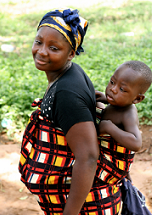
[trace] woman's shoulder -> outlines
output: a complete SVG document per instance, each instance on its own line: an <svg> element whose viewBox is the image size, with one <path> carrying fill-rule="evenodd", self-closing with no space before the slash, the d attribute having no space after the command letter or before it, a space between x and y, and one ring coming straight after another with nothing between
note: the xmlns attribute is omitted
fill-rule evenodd
<svg viewBox="0 0 152 215"><path fill-rule="evenodd" d="M69 72L71 75L80 76L87 76L87 75L82 67L78 64L73 62L71 68L70 67Z"/></svg>
<svg viewBox="0 0 152 215"><path fill-rule="evenodd" d="M81 66L75 63L72 63L72 65L70 69L59 79L58 87L61 87L68 90L68 88L69 86L69 90L71 88L77 87L78 88L83 88L83 89L89 85L93 90L93 85L90 79L84 71Z"/></svg>

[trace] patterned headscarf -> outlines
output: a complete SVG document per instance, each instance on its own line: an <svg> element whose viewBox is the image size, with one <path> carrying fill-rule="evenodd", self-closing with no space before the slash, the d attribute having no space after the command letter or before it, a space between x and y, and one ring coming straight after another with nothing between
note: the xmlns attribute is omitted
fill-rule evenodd
<svg viewBox="0 0 152 215"><path fill-rule="evenodd" d="M37 30L39 30L40 27L44 26L48 26L57 30L62 34L63 34L66 39L67 39L71 46L76 52L77 55L84 51L81 45L82 45L83 39L85 35L88 26L88 22L86 20L79 16L78 11L76 10L67 9L65 10L57 10L49 12L43 17L38 26Z"/></svg>

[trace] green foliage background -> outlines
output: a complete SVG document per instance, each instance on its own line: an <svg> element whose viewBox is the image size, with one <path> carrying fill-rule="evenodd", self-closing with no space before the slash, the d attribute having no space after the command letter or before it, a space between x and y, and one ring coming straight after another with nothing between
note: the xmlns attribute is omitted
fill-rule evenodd
<svg viewBox="0 0 152 215"><path fill-rule="evenodd" d="M145 62L152 70L152 2L147 1L128 1L128 3L121 7L117 8L104 7L100 4L86 9L79 9L81 15L90 22L83 46L86 51L72 61L79 63L93 82L95 89L102 91L104 91L111 75L119 65L128 60L139 60ZM14 128L22 129L27 121L28 117L32 110L31 104L34 99L38 97L42 97L47 86L47 80L44 72L36 69L32 58L31 49L36 32L36 28L39 21L44 14L44 10L42 13L38 13L25 15L19 15L12 18L9 14L0 12L0 45L8 43L14 45L16 48L14 52L8 53L0 51L0 121L5 118L13 119L15 126ZM141 123L152 124L152 87L150 87L143 102L138 104L137 107ZM127 36L129 32L133 32L135 36ZM8 38L8 40L3 39Z"/></svg>

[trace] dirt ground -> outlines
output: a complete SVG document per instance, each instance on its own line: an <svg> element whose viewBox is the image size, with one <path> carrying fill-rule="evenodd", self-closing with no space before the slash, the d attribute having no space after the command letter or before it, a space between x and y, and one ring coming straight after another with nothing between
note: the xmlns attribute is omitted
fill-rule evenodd
<svg viewBox="0 0 152 215"><path fill-rule="evenodd" d="M18 163L20 155L20 143L15 142L11 141L7 138L6 134L1 134L0 137L0 207L0 215L42 215L42 212L39 207L35 199L20 181L20 175L18 172ZM134 162L131 169L131 174L134 185L145 195L147 206L152 214L152 126L141 126L140 129L142 133L143 145L140 151L135 156Z"/></svg>

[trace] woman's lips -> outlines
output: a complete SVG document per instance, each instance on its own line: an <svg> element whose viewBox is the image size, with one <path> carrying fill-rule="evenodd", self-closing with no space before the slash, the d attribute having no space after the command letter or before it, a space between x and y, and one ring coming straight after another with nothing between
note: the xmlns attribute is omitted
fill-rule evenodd
<svg viewBox="0 0 152 215"><path fill-rule="evenodd" d="M37 59L36 58L36 62L39 64L43 65L47 64L47 62Z"/></svg>

